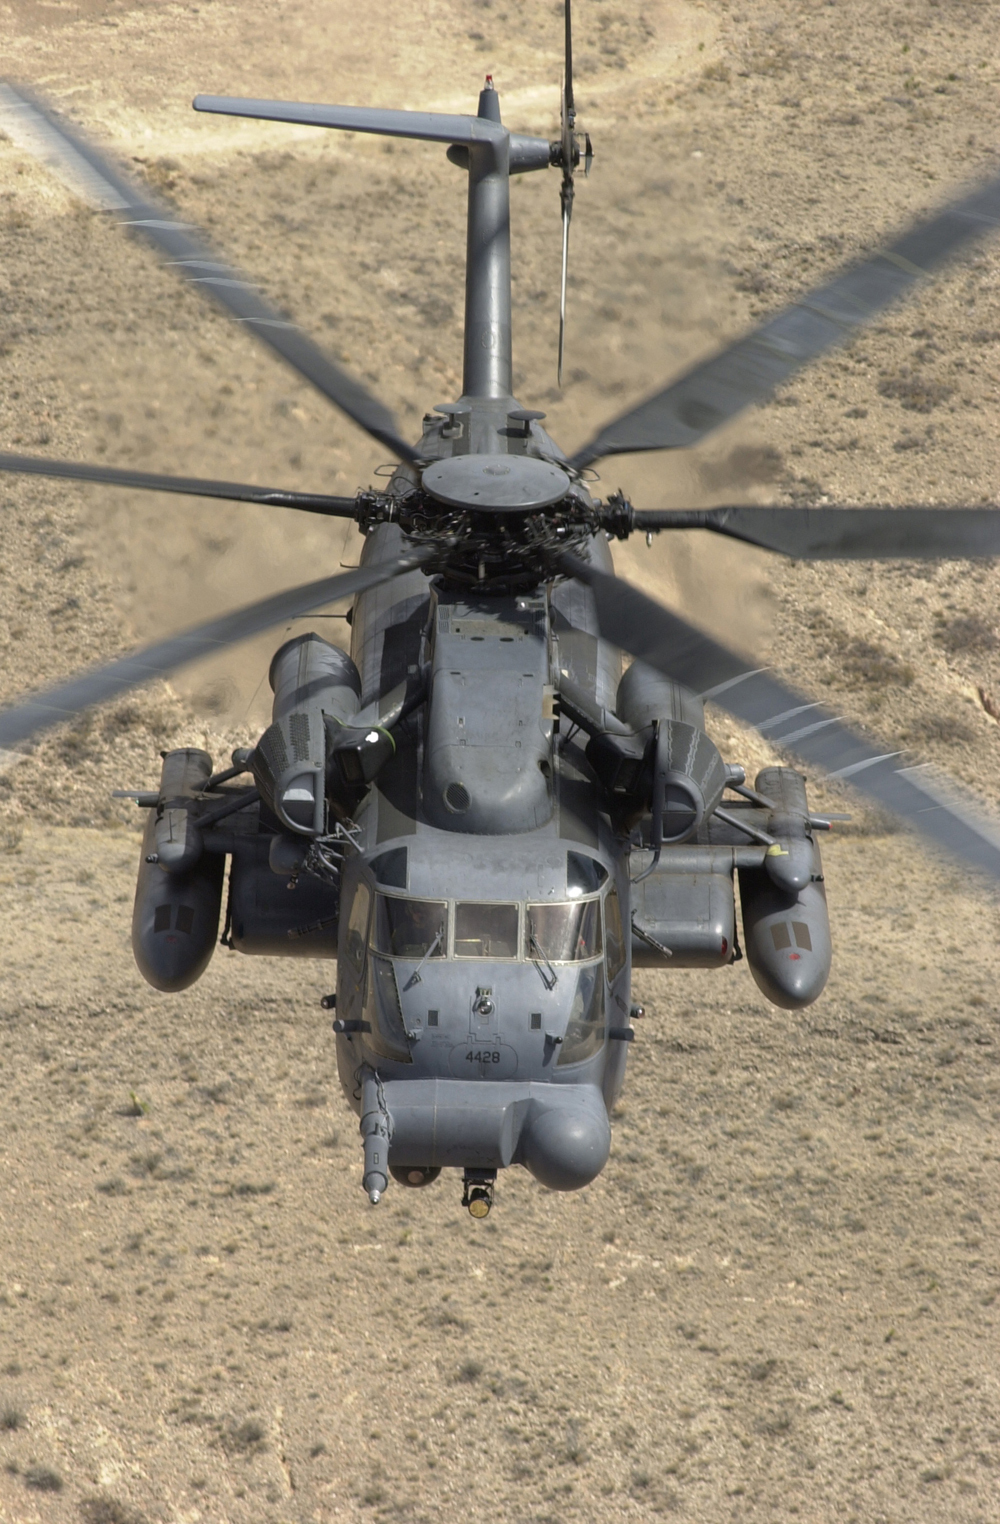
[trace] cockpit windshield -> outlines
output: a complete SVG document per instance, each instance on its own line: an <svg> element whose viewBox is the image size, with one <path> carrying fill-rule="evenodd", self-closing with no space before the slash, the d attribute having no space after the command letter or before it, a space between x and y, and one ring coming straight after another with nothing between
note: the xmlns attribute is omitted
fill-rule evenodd
<svg viewBox="0 0 1000 1524"><path fill-rule="evenodd" d="M518 931L519 909L518 904L467 902L455 904L454 952L456 957L503 959L518 957Z"/></svg>
<svg viewBox="0 0 1000 1524"><path fill-rule="evenodd" d="M624 962L624 942L617 896L613 887L603 900L599 895L556 903L530 903L428 900L370 890L363 882L358 885L348 927L345 955L359 977L366 949L384 958L411 960L421 965L432 959L528 960L546 969L545 982L556 977L553 965L591 963L607 954L609 980L616 977ZM374 901L369 923L368 907Z"/></svg>
<svg viewBox="0 0 1000 1524"><path fill-rule="evenodd" d="M393 956L410 959L447 956L447 902L427 901L378 894L372 936L373 950Z"/></svg>
<svg viewBox="0 0 1000 1524"><path fill-rule="evenodd" d="M551 964L583 961L599 957L602 951L600 903L597 899L559 904L528 904L526 923L526 956L534 958L541 957Z"/></svg>

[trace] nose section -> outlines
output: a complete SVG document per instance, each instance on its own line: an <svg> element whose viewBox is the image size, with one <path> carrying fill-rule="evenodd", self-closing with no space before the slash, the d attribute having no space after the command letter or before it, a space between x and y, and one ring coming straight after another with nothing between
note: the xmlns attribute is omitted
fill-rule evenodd
<svg viewBox="0 0 1000 1524"><path fill-rule="evenodd" d="M594 1090L573 1087L559 1095L559 1105L535 1101L521 1135L521 1161L541 1184L555 1191L572 1191L586 1186L603 1170L610 1153L611 1130L602 1098Z"/></svg>
<svg viewBox="0 0 1000 1524"><path fill-rule="evenodd" d="M491 1172L516 1164L524 1166L544 1187L568 1192L586 1186L601 1172L610 1154L611 1130L601 1090L596 1085L455 1079L382 1081L376 1098L387 1115L386 1126L380 1134L376 1126L378 1107L373 1104L371 1116L363 1103L362 1130L366 1135L366 1171L373 1168L367 1150L391 1135L388 1152L389 1172L398 1180L411 1174L432 1177L444 1166Z"/></svg>

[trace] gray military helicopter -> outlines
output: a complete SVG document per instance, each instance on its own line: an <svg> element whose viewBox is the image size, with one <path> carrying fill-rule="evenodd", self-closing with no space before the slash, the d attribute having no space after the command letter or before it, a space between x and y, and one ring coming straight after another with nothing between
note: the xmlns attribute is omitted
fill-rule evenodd
<svg viewBox="0 0 1000 1524"><path fill-rule="evenodd" d="M814 769L849 782L966 863L1000 878L1000 840L981 810L722 646L613 575L610 539L695 526L797 558L991 556L1000 553L1000 512L986 508L718 508L694 511L636 510L620 492L600 501L588 490L586 467L604 456L693 445L906 293L928 271L1000 221L1000 177L954 203L611 422L569 457L512 394L509 176L557 167L562 174L561 364L573 178L592 150L576 131L568 0L561 137L554 143L508 131L490 78L470 116L198 96L195 110L438 142L469 179L463 395L428 412L417 444L401 439L391 413L277 312L174 213L134 185L54 113L18 87L0 86L4 125L95 203L142 237L394 455L398 463L385 489L342 498L3 454L2 470L257 503L356 520L366 537L360 567L281 593L72 679L0 712L0 745L8 748L156 676L339 599L352 598L350 655L311 632L286 642L272 659L273 723L221 771L206 752L185 747L164 756L159 788L133 796L147 809L132 936L140 972L160 991L183 991L204 972L217 941L229 858L223 944L246 954L337 959L334 1027L343 1090L362 1120L364 1190L376 1204L391 1180L422 1187L450 1166L464 1171L464 1202L476 1217L489 1213L498 1169L520 1163L549 1189L575 1190L596 1178L610 1154L609 1112L622 1086L633 1028L632 967L719 968L743 956L767 999L791 1009L816 1000L829 974L831 943L817 835L831 823L810 812L803 776L792 765L766 768L749 787L743 767L723 759L704 727L708 698ZM735 927L734 874L739 877L743 950Z"/></svg>

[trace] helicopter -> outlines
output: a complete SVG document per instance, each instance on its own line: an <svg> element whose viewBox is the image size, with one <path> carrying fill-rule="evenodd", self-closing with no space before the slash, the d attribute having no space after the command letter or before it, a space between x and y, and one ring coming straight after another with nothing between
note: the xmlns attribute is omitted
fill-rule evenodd
<svg viewBox="0 0 1000 1524"><path fill-rule="evenodd" d="M510 176L561 171L560 380L564 353L569 236L578 170L590 171L593 145L575 126L570 2L566 0L561 132L556 142L509 131L490 76L471 115L197 96L196 111L438 143L469 182L462 395L426 413L419 442L403 439L389 410L273 307L174 211L124 175L73 126L19 85L0 83L2 124L86 200L143 239L395 457L387 485L345 498L0 453L2 470L259 504L356 521L365 537L360 567L270 596L0 710L0 747L13 748L96 704L337 600L352 599L350 653L309 631L284 643L271 661L272 723L224 767L197 747L165 753L156 789L120 791L146 811L131 932L138 969L157 990L181 993L202 975L218 943L248 955L335 959L337 988L322 1003L333 1015L340 1083L361 1124L364 1193L376 1205L393 1181L421 1189L450 1167L462 1171L463 1203L477 1219L490 1213L498 1171L521 1164L548 1190L579 1190L603 1170L639 1008L630 1000L633 967L720 969L744 957L761 992L780 1008L800 1009L820 997L833 959L819 838L835 818L812 812L798 763L852 786L970 867L1000 878L1000 839L984 808L736 654L614 575L611 541L695 527L797 559L987 557L1000 553L1000 510L956 507L636 509L622 492L593 496L590 466L615 454L689 448L907 294L925 274L1000 223L1000 177L987 181L611 421L569 456L512 394ZM724 758L705 728L706 700L755 728L787 761L755 776Z"/></svg>

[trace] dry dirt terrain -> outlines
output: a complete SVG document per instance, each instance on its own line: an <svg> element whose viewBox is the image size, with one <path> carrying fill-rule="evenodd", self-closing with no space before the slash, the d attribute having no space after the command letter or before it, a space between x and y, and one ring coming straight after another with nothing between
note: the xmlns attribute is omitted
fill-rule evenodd
<svg viewBox="0 0 1000 1524"><path fill-rule="evenodd" d="M374 1212L361 1191L357 1123L340 1095L324 994L332 968L219 953L188 994L162 997L141 983L128 947L137 817L110 789L153 783L162 747L204 743L218 756L259 732L271 636L53 734L0 777L0 1520L101 1524L422 1521L462 1524L648 1520L989 1524L1000 1519L997 894L861 808L824 850L837 953L827 993L800 1015L769 1008L745 968L638 976L645 1011L606 1173L585 1193L558 1198L512 1170L485 1224L462 1212L455 1176L420 1194L393 1187ZM578 108L599 155L576 200L567 389L554 388L559 242L556 175L524 177L513 191L517 388L568 448L605 418L1000 161L1000 6L976 0L577 0ZM464 185L439 149L194 116L196 90L468 111L490 67L512 127L555 131L561 6L516 0L324 1L10 0L0 6L3 72L36 85L155 185L394 406L407 429L459 387ZM370 482L381 453L326 404L7 141L0 141L0 448L337 492ZM791 502L1000 502L1000 243L983 244L883 322L694 453L607 463L603 490L624 486L639 506ZM995 564L793 566L695 534L620 549L621 571L898 747L944 766L995 805L1000 741L1000 574ZM356 559L353 531L293 514L8 478L0 484L0 701L205 615ZM768 753L721 718L725 755L756 768Z"/></svg>

